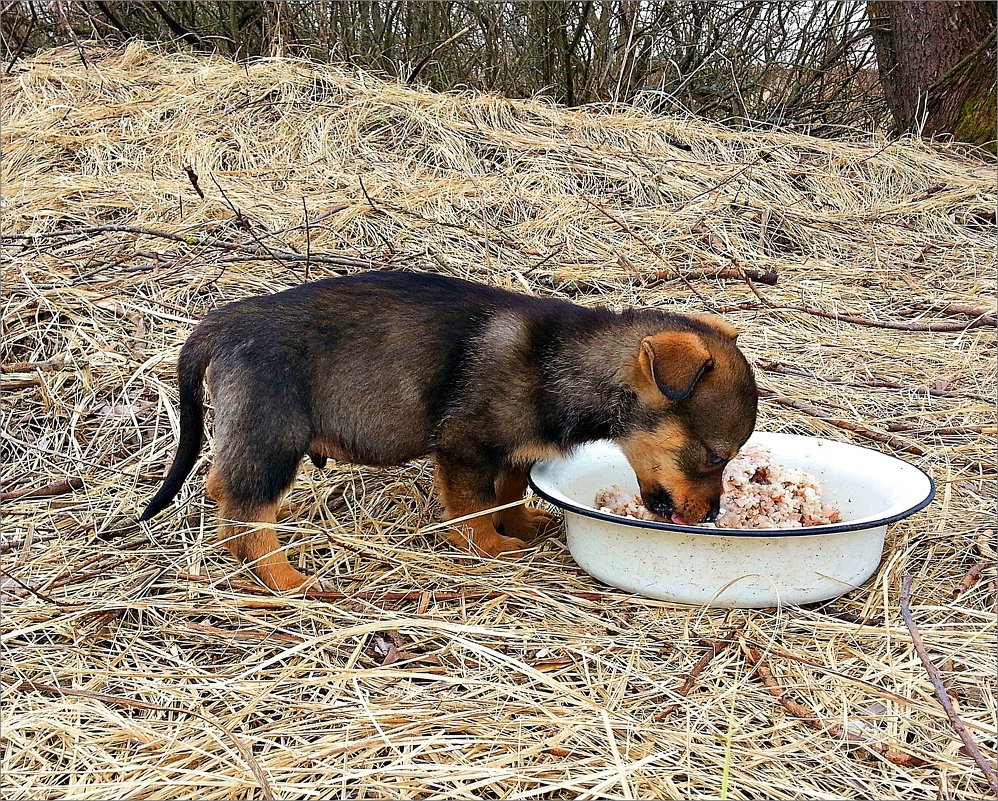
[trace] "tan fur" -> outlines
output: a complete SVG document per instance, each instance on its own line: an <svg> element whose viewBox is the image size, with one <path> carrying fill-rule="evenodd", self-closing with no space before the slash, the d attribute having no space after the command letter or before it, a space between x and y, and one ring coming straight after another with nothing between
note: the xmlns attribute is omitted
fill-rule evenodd
<svg viewBox="0 0 998 801"><path fill-rule="evenodd" d="M675 511L686 520L698 522L706 516L716 494L715 481L698 482L690 480L676 463L680 450L686 441L686 435L679 423L674 421L667 421L652 432L636 432L619 443L635 472L642 494L655 485L668 487L675 504Z"/></svg>
<svg viewBox="0 0 998 801"><path fill-rule="evenodd" d="M554 445L546 444L528 444L515 447L511 454L510 459L514 464L531 466L534 462L541 460L557 458L563 455L562 451Z"/></svg>
<svg viewBox="0 0 998 801"><path fill-rule="evenodd" d="M695 333L682 331L665 331L646 338L642 341L638 361L645 384L650 384L649 388L656 387L663 393L666 388L678 395L688 394L704 367L711 359L711 354L701 337Z"/></svg>
<svg viewBox="0 0 998 801"><path fill-rule="evenodd" d="M287 591L300 588L309 578L291 566L273 528L262 524L275 525L277 518L278 504L267 505L249 512L232 502L219 473L213 470L208 474L207 493L218 505L219 529L219 538L234 557L252 568L256 576L269 588L276 591Z"/></svg>
<svg viewBox="0 0 998 801"><path fill-rule="evenodd" d="M732 341L736 341L740 332L729 322L721 316L709 313L699 313L691 315L693 319L697 320L709 326L726 338Z"/></svg>
<svg viewBox="0 0 998 801"><path fill-rule="evenodd" d="M476 551L483 554L495 557L507 552L521 550L528 546L524 540L500 534L496 529L491 515L482 515L454 525L448 532L448 539L458 547ZM444 520L450 520L485 510L490 507L476 499L473 494L441 466L437 463L435 474L437 490L444 508Z"/></svg>
<svg viewBox="0 0 998 801"><path fill-rule="evenodd" d="M532 541L540 531L552 525L555 518L545 511L524 505L497 512L494 516L494 524L506 535L528 542ZM502 471L496 481L497 505L503 505L523 499L526 490L529 466L507 469Z"/></svg>

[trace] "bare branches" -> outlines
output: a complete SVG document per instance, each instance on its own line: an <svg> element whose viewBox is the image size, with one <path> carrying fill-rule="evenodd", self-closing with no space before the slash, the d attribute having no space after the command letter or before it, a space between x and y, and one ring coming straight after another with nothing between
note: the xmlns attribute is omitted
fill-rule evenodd
<svg viewBox="0 0 998 801"><path fill-rule="evenodd" d="M760 681L781 706L811 728L828 733L830 737L860 745L877 753L894 764L907 767L913 767L925 764L922 759L906 753L893 746L885 745L874 741L866 735L852 731L845 727L825 721L813 710L787 697L786 692L780 685L759 651L752 647L744 637L740 637L741 649L747 660L754 668L752 676Z"/></svg>
<svg viewBox="0 0 998 801"><path fill-rule="evenodd" d="M968 752L985 777L993 793L998 797L998 775L981 752L974 739L955 709L939 674L929 656L923 639L910 610L910 595L912 580L911 575L905 575L903 579L900 604L902 617L910 633L914 648L928 675L938 698L954 730L962 740Z"/></svg>
<svg viewBox="0 0 998 801"><path fill-rule="evenodd" d="M569 2L557 3L406 3L401 0L373 3L129 3L62 0L53 4L26 2L14 3L0 26L9 71L22 55L50 45L77 41L76 29L91 28L86 37L123 41L134 38L163 42L167 47L214 49L243 57L263 55L302 55L326 61L340 61L391 74L411 85L421 79L430 63L438 61L431 83L442 90L465 85L514 97L547 94L570 105L598 102L631 102L656 110L683 110L740 124L802 124L863 126L886 117L862 0L806 4L788 0L770 2L665 4Z"/></svg>
<svg viewBox="0 0 998 801"><path fill-rule="evenodd" d="M372 260L332 254L312 253L307 255L246 243L232 243L208 236L191 234L187 235L130 225L106 225L86 228L71 229L26 235L16 234L3 234L0 238L0 245L27 241L38 243L69 237L90 236L102 233L127 233L170 240L193 247L198 246L254 257L261 257L282 261L312 264L318 263L347 268L371 269L376 267Z"/></svg>

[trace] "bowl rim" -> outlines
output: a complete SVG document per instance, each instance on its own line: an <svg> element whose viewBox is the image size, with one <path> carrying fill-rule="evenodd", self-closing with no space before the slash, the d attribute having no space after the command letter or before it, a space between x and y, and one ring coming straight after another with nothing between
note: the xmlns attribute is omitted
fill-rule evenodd
<svg viewBox="0 0 998 801"><path fill-rule="evenodd" d="M784 432L772 432L756 431L757 434L772 434L855 448L874 453L901 463L921 473L928 482L928 491L925 497L917 503L899 512L882 517L796 528L764 529L712 528L629 518L580 504L566 497L556 497L539 486L534 478L534 472L539 465L558 461L553 459L539 460L532 465L528 475L528 483L532 490L546 501L560 508L591 518L626 526L679 533L732 537L756 537L819 536L838 533L874 529L900 520L919 512L931 503L936 493L935 483L931 476L922 468L896 456L852 443ZM596 442L606 442L617 447L611 440L597 440Z"/></svg>

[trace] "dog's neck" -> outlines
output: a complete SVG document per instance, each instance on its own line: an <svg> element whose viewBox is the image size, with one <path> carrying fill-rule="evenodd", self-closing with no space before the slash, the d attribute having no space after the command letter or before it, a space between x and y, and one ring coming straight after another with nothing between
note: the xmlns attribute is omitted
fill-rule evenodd
<svg viewBox="0 0 998 801"><path fill-rule="evenodd" d="M545 409L546 435L554 445L566 447L598 439L618 437L644 425L652 425L659 413L646 407L640 400L630 379L633 375L642 339L649 334L647 321L622 318L616 316L603 318L580 339L568 331L557 338L558 345L549 351L542 368L549 391L545 393Z"/></svg>

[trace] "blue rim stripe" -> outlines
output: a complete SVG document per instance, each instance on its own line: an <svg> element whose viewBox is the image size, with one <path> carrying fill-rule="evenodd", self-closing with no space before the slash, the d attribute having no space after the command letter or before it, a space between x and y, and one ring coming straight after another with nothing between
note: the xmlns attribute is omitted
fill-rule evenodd
<svg viewBox="0 0 998 801"><path fill-rule="evenodd" d="M929 482L929 492L926 498L908 509L891 516L863 522L835 524L788 529L727 529L709 528L635 519L602 512L594 508L554 498L538 487L533 478L533 470L528 475L528 484L540 497L558 507L592 518L629 526L665 531L713 536L758 537L815 536L876 528L908 517L927 507L935 497L936 489L933 478L918 466L905 462L921 472Z"/></svg>

